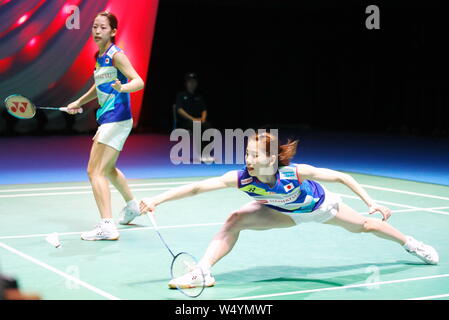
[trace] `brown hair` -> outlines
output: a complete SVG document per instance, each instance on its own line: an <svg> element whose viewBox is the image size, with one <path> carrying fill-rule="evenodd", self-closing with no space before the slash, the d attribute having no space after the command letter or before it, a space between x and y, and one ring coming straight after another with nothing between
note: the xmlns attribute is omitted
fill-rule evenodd
<svg viewBox="0 0 449 320"><path fill-rule="evenodd" d="M110 25L111 29L118 29L118 21L117 17L113 14L107 11L101 11L103 12L99 12L95 17L95 18L99 16L103 16L107 18ZM114 35L111 39L111 42L115 44L116 40L116 38ZM99 51L97 51L95 55L95 58L96 60L99 54Z"/></svg>
<svg viewBox="0 0 449 320"><path fill-rule="evenodd" d="M299 140L294 140L288 139L287 143L282 145L278 145L277 155L278 159L278 166L286 166L290 164L290 160L293 158L296 153ZM259 142L265 143L265 148L267 155L269 155L271 142L274 141L278 142L278 138L274 135L270 133L262 132L264 133L257 133L248 140L254 140Z"/></svg>

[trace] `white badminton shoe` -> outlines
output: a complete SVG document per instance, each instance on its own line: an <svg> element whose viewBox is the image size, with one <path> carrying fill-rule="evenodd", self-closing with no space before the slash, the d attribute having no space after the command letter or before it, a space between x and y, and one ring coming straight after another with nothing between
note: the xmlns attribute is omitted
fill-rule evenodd
<svg viewBox="0 0 449 320"><path fill-rule="evenodd" d="M436 250L432 247L416 240L413 237L407 236L407 243L403 246L407 252L419 258L426 263L434 265L438 264L439 260L439 256Z"/></svg>
<svg viewBox="0 0 449 320"><path fill-rule="evenodd" d="M171 280L168 284L169 288L175 289L176 288L186 289L198 287L203 285L202 276L200 271L197 267L196 269L184 275L177 278ZM209 273L204 273L204 287L211 287L215 285L215 278Z"/></svg>
<svg viewBox="0 0 449 320"><path fill-rule="evenodd" d="M104 222L102 221L96 225L94 229L90 231L84 232L81 235L81 239L84 240L92 241L103 240L118 240L120 235L116 227L112 221L110 222Z"/></svg>
<svg viewBox="0 0 449 320"><path fill-rule="evenodd" d="M141 215L139 208L139 203L135 200L126 205L122 210L121 213L121 217L119 220L119 224L125 225L128 224L137 217Z"/></svg>

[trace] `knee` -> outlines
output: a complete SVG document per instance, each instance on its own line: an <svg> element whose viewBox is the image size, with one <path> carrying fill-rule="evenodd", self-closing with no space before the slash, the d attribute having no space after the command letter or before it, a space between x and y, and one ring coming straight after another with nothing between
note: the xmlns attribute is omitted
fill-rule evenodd
<svg viewBox="0 0 449 320"><path fill-rule="evenodd" d="M97 166L92 165L88 165L87 169L87 173L90 179L92 179L96 177L101 177L108 176L112 174L112 171L109 169Z"/></svg>
<svg viewBox="0 0 449 320"><path fill-rule="evenodd" d="M363 225L363 232L369 232L378 231L382 222L383 221L381 221L377 219L369 218L370 219L366 219Z"/></svg>
<svg viewBox="0 0 449 320"><path fill-rule="evenodd" d="M239 231L243 229L244 229L243 218L242 212L236 211L229 215L224 225L224 230L229 231Z"/></svg>
<svg viewBox="0 0 449 320"><path fill-rule="evenodd" d="M109 167L111 168L106 168L104 171L104 175L108 177L109 178L114 177L117 173L116 168L114 167Z"/></svg>
<svg viewBox="0 0 449 320"><path fill-rule="evenodd" d="M97 171L95 167L89 164L87 168L87 173L89 178L92 179L97 173Z"/></svg>

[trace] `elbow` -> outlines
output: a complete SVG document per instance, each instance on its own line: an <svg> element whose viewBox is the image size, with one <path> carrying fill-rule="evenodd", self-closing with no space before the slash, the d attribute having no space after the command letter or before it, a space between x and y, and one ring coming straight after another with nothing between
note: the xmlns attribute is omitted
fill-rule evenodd
<svg viewBox="0 0 449 320"><path fill-rule="evenodd" d="M339 182L343 184L348 184L349 182L352 178L351 176L345 173L341 173L338 177L338 182Z"/></svg>
<svg viewBox="0 0 449 320"><path fill-rule="evenodd" d="M132 86L131 92L134 92L139 91L143 89L145 84L144 85L144 81L139 77L131 80Z"/></svg>
<svg viewBox="0 0 449 320"><path fill-rule="evenodd" d="M193 196L194 196L200 193L200 188L198 184L193 184L191 190L190 194Z"/></svg>
<svg viewBox="0 0 449 320"><path fill-rule="evenodd" d="M139 79L138 86L138 90L140 90L144 89L145 85L144 81L140 78Z"/></svg>

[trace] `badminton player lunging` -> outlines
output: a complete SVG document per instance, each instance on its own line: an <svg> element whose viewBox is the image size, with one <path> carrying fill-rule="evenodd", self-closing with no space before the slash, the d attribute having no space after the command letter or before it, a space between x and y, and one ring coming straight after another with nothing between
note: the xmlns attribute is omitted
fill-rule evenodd
<svg viewBox="0 0 449 320"><path fill-rule="evenodd" d="M108 179L120 193L127 204L122 211L122 216L118 223L126 224L140 214L138 204L130 190L124 175L116 166L116 161L131 130L133 122L131 113L130 98L130 93L140 90L144 87L144 83L122 50L114 44L118 25L117 18L110 12L100 12L95 18L92 28L92 36L99 49L96 55L96 61L94 74L95 84L81 97L68 105L69 113L74 114L85 104L97 98L100 106L96 113L96 117L99 127L94 137L87 170L94 195L101 217L101 221L92 231L81 233L82 240L115 240L119 239L119 233L112 218L111 201Z"/></svg>
<svg viewBox="0 0 449 320"><path fill-rule="evenodd" d="M140 203L141 213L154 212L156 206L167 201L195 195L200 193L229 187L240 189L255 200L247 204L230 214L221 229L212 240L199 264L205 276L205 286L213 286L216 282L210 271L211 267L232 250L242 230L266 230L274 228L285 228L308 222L318 222L341 227L353 233L370 232L377 236L397 243L410 253L416 256L428 264L438 264L439 256L435 249L403 234L385 221L391 216L391 211L386 207L378 205L350 175L329 169L319 168L304 164L294 164L289 162L296 152L297 140L280 146L276 155L271 155L264 150L270 150L270 144L278 138L268 133L256 135L249 139L246 154L246 166L241 170L228 172L221 176L193 183L173 189L151 198L144 198ZM338 182L347 186L367 204L370 214L377 212L383 215L383 220L363 216L341 201L340 197L324 188L318 181L329 182ZM177 285L182 288L194 287L203 284L194 279L201 279L198 269L170 281L168 286L174 289ZM272 174L267 174L271 168Z"/></svg>

